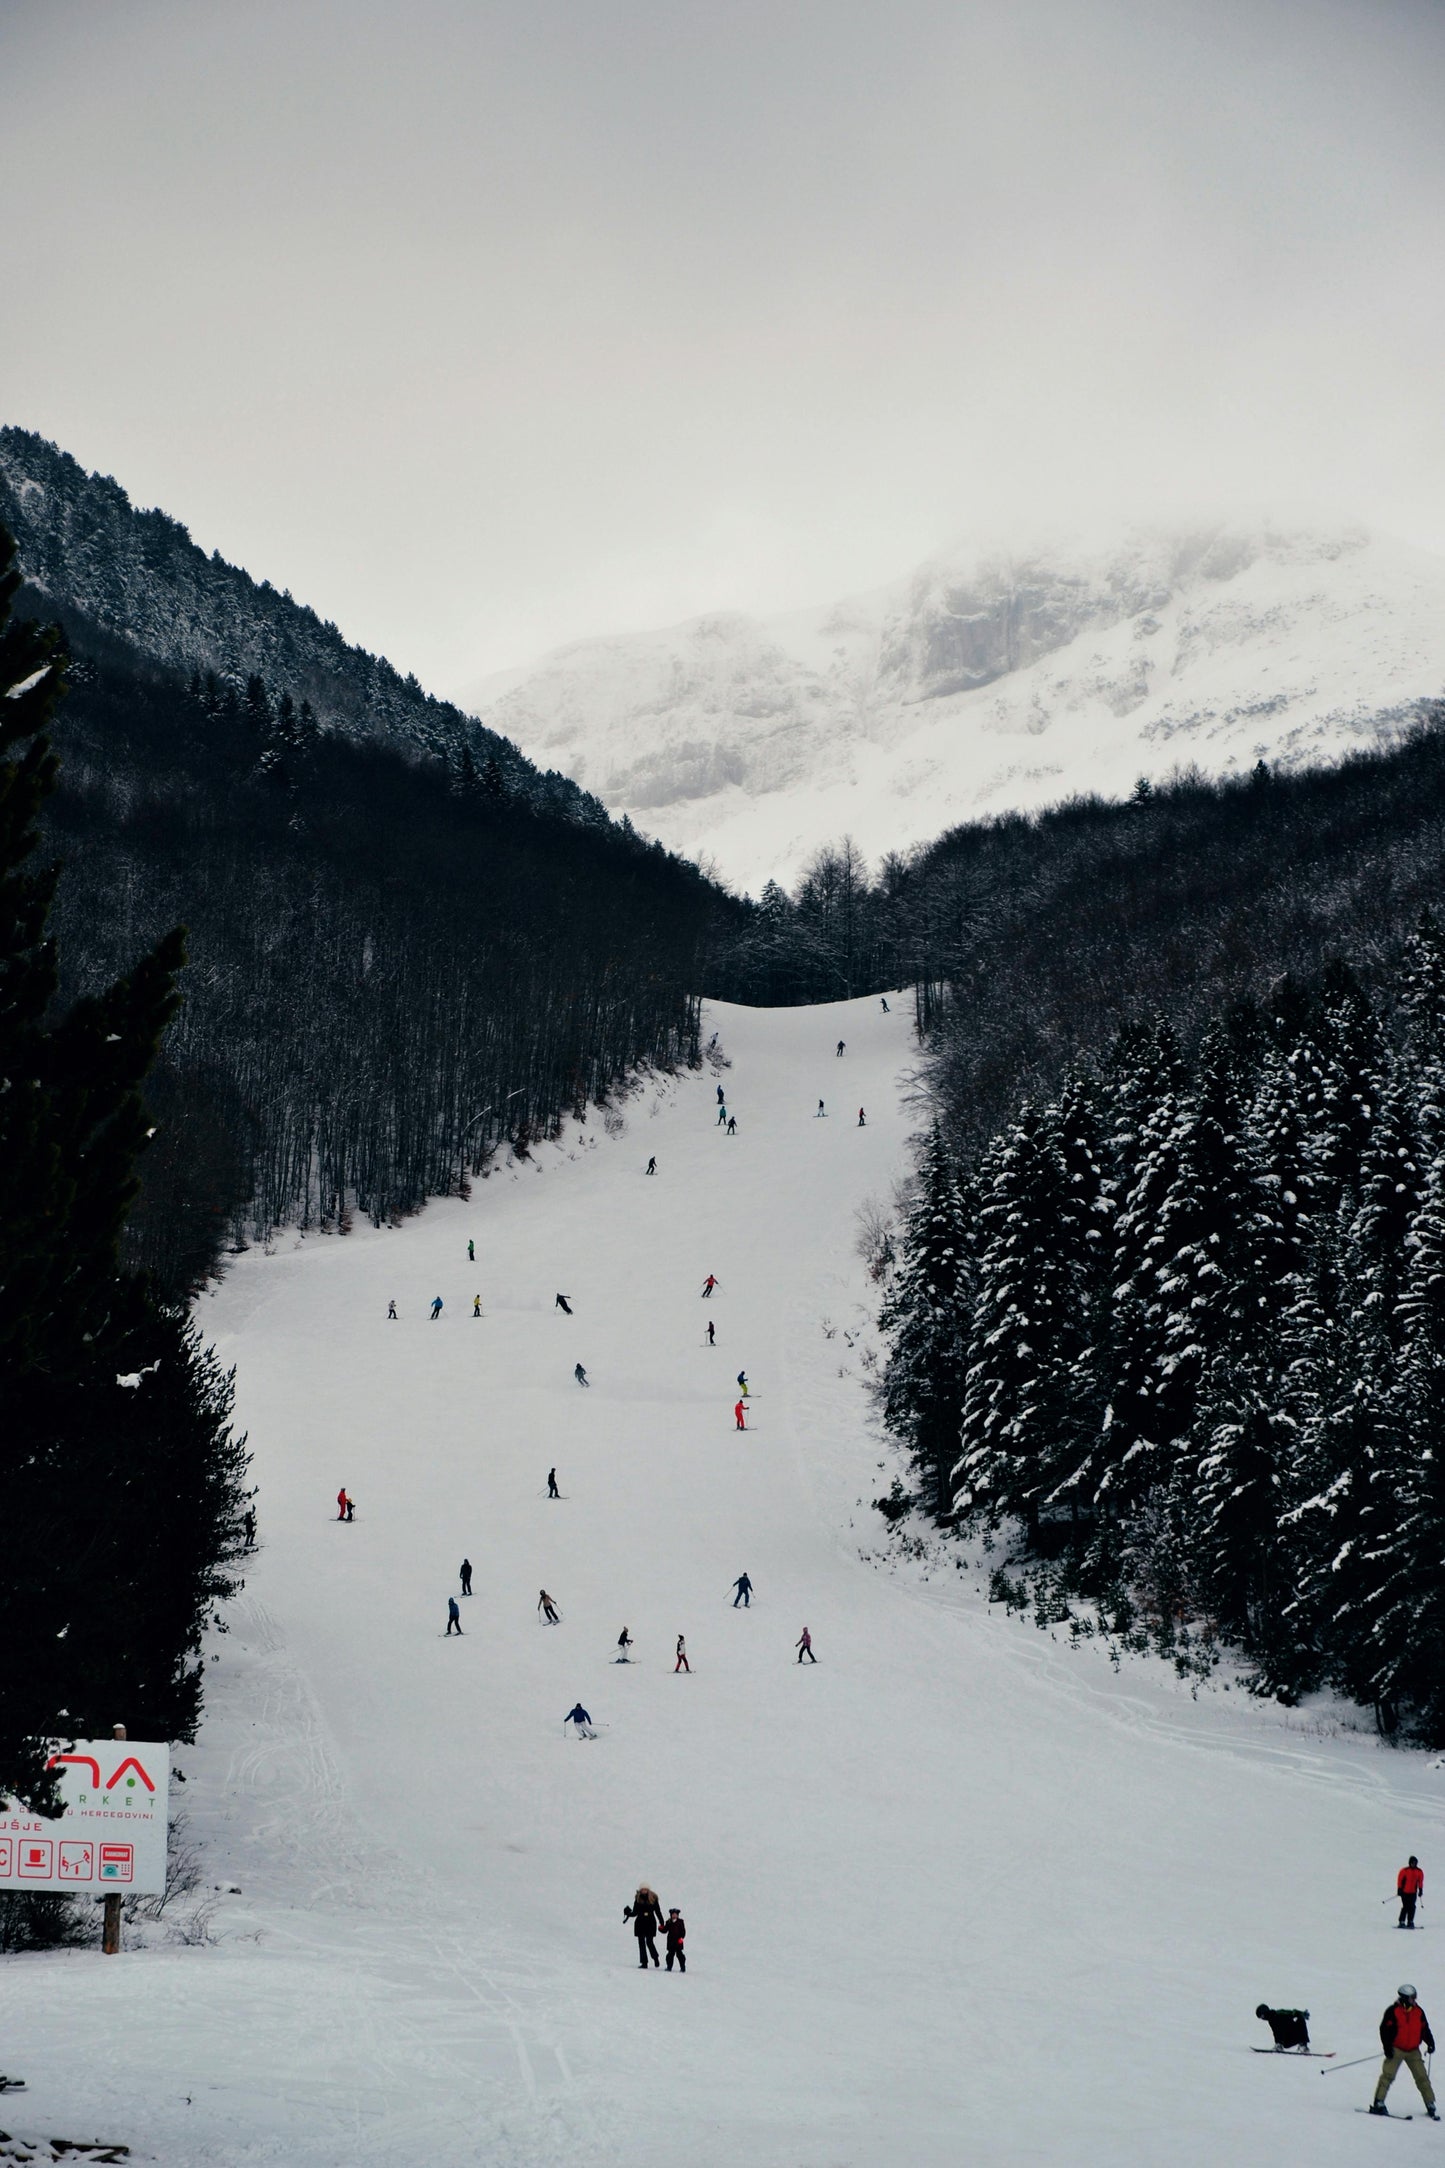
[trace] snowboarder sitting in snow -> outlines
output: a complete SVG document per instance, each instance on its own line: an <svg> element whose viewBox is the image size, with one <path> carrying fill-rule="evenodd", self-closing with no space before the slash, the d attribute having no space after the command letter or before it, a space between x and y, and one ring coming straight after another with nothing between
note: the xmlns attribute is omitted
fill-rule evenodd
<svg viewBox="0 0 1445 2168"><path fill-rule="evenodd" d="M1432 2085L1420 2055L1421 2045L1433 2055L1435 2045L1428 2020L1419 2005L1415 1987L1407 1983L1398 1988L1396 2001L1384 2013L1379 2029L1385 2057L1369 2113L1387 2116L1385 2100L1402 2062L1410 2069L1430 2119L1439 2121Z"/></svg>
<svg viewBox="0 0 1445 2168"><path fill-rule="evenodd" d="M649 1956L654 1967L661 1966L656 1944L656 1935L663 1925L662 1909L657 1894L646 1885L640 1885L630 1906L624 1908L624 1920L631 1920L637 1941L639 1965L646 1970Z"/></svg>
<svg viewBox="0 0 1445 2168"><path fill-rule="evenodd" d="M685 1945L686 1927L677 1907L669 1908L666 1924L666 1969L672 1971L675 1959L681 1973L686 1971Z"/></svg>
<svg viewBox="0 0 1445 2168"><path fill-rule="evenodd" d="M1276 2052L1291 2049L1307 2052L1309 2048L1308 2019L1310 2014L1307 2010L1274 2009L1261 2002L1256 2011L1256 2016L1270 2025Z"/></svg>
<svg viewBox="0 0 1445 2168"><path fill-rule="evenodd" d="M1400 1899L1401 1908L1397 1925L1402 1928L1414 1929L1416 1907L1423 1894L1424 1876L1415 1855L1410 1855L1407 1866L1401 1869L1397 1878L1397 1893Z"/></svg>
<svg viewBox="0 0 1445 2168"><path fill-rule="evenodd" d="M596 1734L589 1714L579 1701L564 1719L564 1725L571 1721L576 1727L576 1732L578 1737L595 1738Z"/></svg>

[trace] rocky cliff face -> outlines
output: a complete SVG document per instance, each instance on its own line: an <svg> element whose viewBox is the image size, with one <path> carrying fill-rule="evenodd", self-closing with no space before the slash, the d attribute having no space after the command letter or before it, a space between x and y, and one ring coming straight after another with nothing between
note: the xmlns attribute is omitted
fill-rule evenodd
<svg viewBox="0 0 1445 2168"><path fill-rule="evenodd" d="M1415 702L1445 690L1445 561L1354 528L1316 529L1258 523L1174 533L1128 530L1099 545L942 554L893 588L828 609L767 621L719 614L651 635L577 643L522 671L472 687L466 704L534 756L555 761L674 848L709 854L742 886L792 872L817 843L848 830L871 855L923 840L970 814L1039 805L1083 789L1118 795L1185 762L1222 772L1263 759L1293 765L1329 760L1396 727Z"/></svg>

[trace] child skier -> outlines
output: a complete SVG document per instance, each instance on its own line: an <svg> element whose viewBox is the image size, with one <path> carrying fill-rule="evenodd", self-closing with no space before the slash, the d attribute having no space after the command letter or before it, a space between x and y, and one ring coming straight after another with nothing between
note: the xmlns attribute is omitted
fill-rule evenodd
<svg viewBox="0 0 1445 2168"><path fill-rule="evenodd" d="M1307 2010L1287 2009L1273 2009L1262 2002L1256 2009L1256 2016L1269 2024L1276 2052L1292 2050L1309 2052L1308 2020L1310 2014Z"/></svg>
<svg viewBox="0 0 1445 2168"><path fill-rule="evenodd" d="M666 1969L672 1971L675 1959L680 1972L685 1974L686 1968L685 1942L686 1927L677 1907L669 1908L666 1924Z"/></svg>

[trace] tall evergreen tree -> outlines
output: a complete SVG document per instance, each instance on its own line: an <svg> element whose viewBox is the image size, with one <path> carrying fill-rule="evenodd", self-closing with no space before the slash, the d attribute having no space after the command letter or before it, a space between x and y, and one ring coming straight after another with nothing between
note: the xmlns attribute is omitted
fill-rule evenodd
<svg viewBox="0 0 1445 2168"><path fill-rule="evenodd" d="M198 1705L196 1649L205 1612L227 1584L221 1562L235 1543L243 1460L224 1425L226 1395L177 1318L157 1308L142 1283L118 1270L118 1243L148 1128L138 1090L175 1003L183 940L175 933L111 988L56 1017L57 959L46 929L57 869L33 867L39 813L57 778L46 730L64 679L60 639L10 615L19 579L12 540L0 529L0 1409L0 1642L13 1656L0 1670L0 1790L40 1804L54 1796L43 1766L51 1740L125 1721L137 1735L184 1736Z"/></svg>
<svg viewBox="0 0 1445 2168"><path fill-rule="evenodd" d="M933 1124L919 1171L917 1200L907 1218L902 1239L902 1262L880 1314L880 1326L892 1336L892 1350L883 1379L883 1413L889 1428L906 1443L921 1477L929 1509L940 1516L950 1509L949 1477L955 1458L963 1403L971 1262L964 1198L937 1124Z"/></svg>

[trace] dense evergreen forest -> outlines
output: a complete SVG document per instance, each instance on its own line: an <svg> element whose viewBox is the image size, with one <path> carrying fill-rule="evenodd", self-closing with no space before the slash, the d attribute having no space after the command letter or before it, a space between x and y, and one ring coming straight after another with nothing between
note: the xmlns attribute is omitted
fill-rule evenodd
<svg viewBox="0 0 1445 2168"><path fill-rule="evenodd" d="M684 1061L694 1054L705 927L724 899L693 869L614 825L574 821L513 793L498 764L438 760L322 731L307 703L253 674L242 687L194 674L190 683L93 633L55 732L63 765L45 836L65 867L55 907L69 991L86 993L178 922L189 930L183 1002L146 1089L157 1132L128 1228L127 1255L179 1293L202 1280L224 1245L263 1236L278 1223L336 1227L356 1208L381 1221L467 1183L503 1139L521 1149L600 1098L635 1064Z"/></svg>
<svg viewBox="0 0 1445 2168"><path fill-rule="evenodd" d="M56 789L56 760L46 732L63 685L64 652L54 635L10 616L17 582L9 538L0 532L0 1410L0 1639L12 1656L0 1672L0 1796L53 1805L45 1763L53 1740L102 1732L122 1717L137 1737L193 1738L202 1703L201 1633L235 1583L233 1567L244 1546L246 1447L230 1431L231 1383L203 1348L183 1306L168 1302L145 1276L122 1270L118 1245L151 1125L141 1092L161 1034L175 1011L185 943L174 928L128 959L126 970L68 1004L61 996L52 907L56 878L41 849L39 816ZM20 1894L4 1900L3 1939L40 1932L37 1915L63 1909Z"/></svg>

